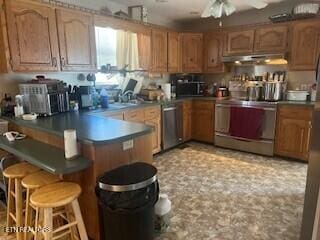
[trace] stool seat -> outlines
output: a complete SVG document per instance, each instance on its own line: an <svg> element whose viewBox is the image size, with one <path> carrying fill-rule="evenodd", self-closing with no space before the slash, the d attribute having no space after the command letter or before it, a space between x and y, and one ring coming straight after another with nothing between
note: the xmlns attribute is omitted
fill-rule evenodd
<svg viewBox="0 0 320 240"><path fill-rule="evenodd" d="M54 208L63 206L69 204L73 201L78 198L81 193L81 187L77 184L69 182L60 182L58 183L54 183L43 187L38 189L31 195L30 199L31 205L32 203L35 207L46 208Z"/></svg>
<svg viewBox="0 0 320 240"><path fill-rule="evenodd" d="M33 173L23 178L22 182L22 186L28 189L36 189L49 184L55 183L60 181L60 179L57 175L51 174L45 171L40 171Z"/></svg>
<svg viewBox="0 0 320 240"><path fill-rule="evenodd" d="M3 171L3 175L7 178L23 178L28 175L34 173L41 170L40 169L40 168L26 162L22 162L11 166L6 169Z"/></svg>

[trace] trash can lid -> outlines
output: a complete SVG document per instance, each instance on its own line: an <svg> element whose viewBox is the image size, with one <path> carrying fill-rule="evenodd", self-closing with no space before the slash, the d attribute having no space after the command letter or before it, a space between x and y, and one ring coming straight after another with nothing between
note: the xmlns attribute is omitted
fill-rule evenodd
<svg viewBox="0 0 320 240"><path fill-rule="evenodd" d="M103 190L114 192L121 192L132 191L144 188L153 183L157 180L157 169L153 166L149 164L141 162L137 162L129 165L125 165L105 173L104 175L100 177L99 182L99 188Z"/></svg>

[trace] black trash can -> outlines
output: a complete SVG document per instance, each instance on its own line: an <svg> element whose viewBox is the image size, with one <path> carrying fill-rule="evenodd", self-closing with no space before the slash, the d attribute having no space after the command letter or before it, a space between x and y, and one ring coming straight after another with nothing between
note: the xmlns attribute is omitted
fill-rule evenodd
<svg viewBox="0 0 320 240"><path fill-rule="evenodd" d="M154 239L154 222L155 218L154 207L158 199L159 191L159 187L157 179L157 169L151 165L140 162L120 167L106 173L100 177L96 191L99 201L101 225L101 234L105 240L150 240Z"/></svg>

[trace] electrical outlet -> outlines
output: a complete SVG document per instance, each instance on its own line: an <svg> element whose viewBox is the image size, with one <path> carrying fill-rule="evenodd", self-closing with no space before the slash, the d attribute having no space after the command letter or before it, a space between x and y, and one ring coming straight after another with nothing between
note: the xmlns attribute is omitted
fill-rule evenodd
<svg viewBox="0 0 320 240"><path fill-rule="evenodd" d="M133 140L129 140L124 142L123 143L123 150L125 151L133 148L134 145Z"/></svg>

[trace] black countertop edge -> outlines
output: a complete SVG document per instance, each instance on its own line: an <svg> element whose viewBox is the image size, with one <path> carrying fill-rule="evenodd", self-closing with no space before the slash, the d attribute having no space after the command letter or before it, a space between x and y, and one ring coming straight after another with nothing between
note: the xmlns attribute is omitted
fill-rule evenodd
<svg viewBox="0 0 320 240"><path fill-rule="evenodd" d="M58 148L35 140L28 138L21 140L17 140L13 142L9 142L6 138L1 136L0 139L0 148L44 170L54 174L68 174L81 171L89 167L92 163L90 160L80 156L75 157L74 159L68 160L64 157L64 151Z"/></svg>

